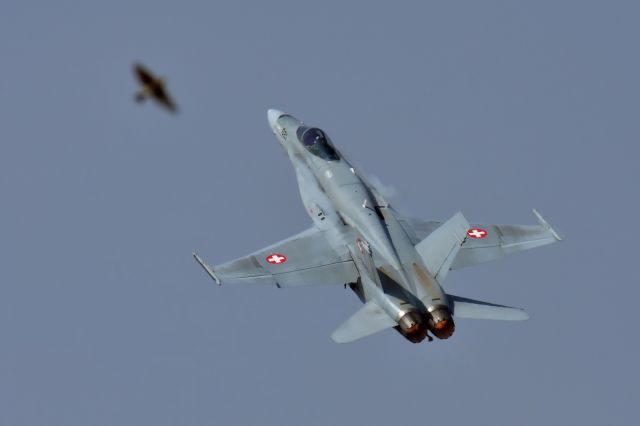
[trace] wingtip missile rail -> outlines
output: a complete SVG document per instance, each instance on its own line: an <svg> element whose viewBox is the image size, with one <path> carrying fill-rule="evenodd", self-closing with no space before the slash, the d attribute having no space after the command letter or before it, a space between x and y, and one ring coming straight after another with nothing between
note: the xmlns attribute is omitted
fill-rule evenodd
<svg viewBox="0 0 640 426"><path fill-rule="evenodd" d="M195 252L191 252L194 258L197 262L205 271L219 286L222 285L221 281L210 266Z"/></svg>
<svg viewBox="0 0 640 426"><path fill-rule="evenodd" d="M537 209L533 209L533 213L536 217L540 224L542 226L548 230L553 236L557 241L561 241L564 239L563 236L558 233L545 219L540 213Z"/></svg>

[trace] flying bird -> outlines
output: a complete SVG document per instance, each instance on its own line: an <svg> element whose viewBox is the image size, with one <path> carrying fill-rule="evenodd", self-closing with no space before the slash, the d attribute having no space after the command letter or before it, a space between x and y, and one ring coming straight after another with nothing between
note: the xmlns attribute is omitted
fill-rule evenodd
<svg viewBox="0 0 640 426"><path fill-rule="evenodd" d="M138 63L135 63L133 67L134 74L141 86L140 90L136 92L134 99L139 103L143 102L148 98L154 99L157 103L161 105L171 112L176 113L178 109L177 106L169 94L163 78L155 76L149 69Z"/></svg>

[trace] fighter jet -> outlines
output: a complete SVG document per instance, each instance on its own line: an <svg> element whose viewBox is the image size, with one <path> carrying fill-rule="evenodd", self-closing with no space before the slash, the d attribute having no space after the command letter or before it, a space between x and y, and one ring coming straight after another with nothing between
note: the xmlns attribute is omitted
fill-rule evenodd
<svg viewBox="0 0 640 426"><path fill-rule="evenodd" d="M140 64L134 64L133 67L134 74L142 87L135 95L134 99L138 102L142 102L149 98L151 98L164 107L169 111L173 113L177 113L177 106L170 96L165 86L165 82L163 78L156 77L152 72Z"/></svg>
<svg viewBox="0 0 640 426"><path fill-rule="evenodd" d="M334 284L343 284L354 292L364 305L332 333L331 338L338 343L351 342L392 327L411 342L449 338L454 333L455 321L460 318L515 321L528 319L527 313L521 309L471 299L451 294L443 287L449 271L494 260L513 253L561 241L560 236L537 211L533 211L539 223L535 225L512 225L470 224L460 211L444 222L404 217L394 210L387 199L336 149L326 132L317 127L307 125L291 115L272 109L267 112L271 129L293 165L303 203L314 224L309 229L244 257L211 268L195 251L194 258L217 284L238 284L271 285L279 288Z"/></svg>

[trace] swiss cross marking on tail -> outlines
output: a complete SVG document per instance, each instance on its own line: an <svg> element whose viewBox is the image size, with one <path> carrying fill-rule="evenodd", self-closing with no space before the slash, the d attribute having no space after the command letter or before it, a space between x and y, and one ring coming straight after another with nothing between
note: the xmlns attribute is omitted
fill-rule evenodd
<svg viewBox="0 0 640 426"><path fill-rule="evenodd" d="M362 255L368 254L370 255L371 254L371 250L369 244L365 241L360 238L356 238L356 245Z"/></svg>
<svg viewBox="0 0 640 426"><path fill-rule="evenodd" d="M287 257L281 254L275 253L270 255L266 258L267 262L271 264L281 264L287 261Z"/></svg>
<svg viewBox="0 0 640 426"><path fill-rule="evenodd" d="M472 228L467 231L467 234L469 237L478 239L486 237L488 234L488 232L482 229L478 228Z"/></svg>

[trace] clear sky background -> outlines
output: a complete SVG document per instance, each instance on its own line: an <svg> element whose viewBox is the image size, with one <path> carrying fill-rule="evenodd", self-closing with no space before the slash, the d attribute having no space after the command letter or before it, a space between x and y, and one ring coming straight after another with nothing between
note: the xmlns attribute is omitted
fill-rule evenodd
<svg viewBox="0 0 640 426"><path fill-rule="evenodd" d="M640 8L635 1L573 1L357 2L6 1L0 19L0 425L337 425L341 424L512 425L636 425L639 398L638 251L640 88ZM334 345L328 335L360 306L357 297L340 285L306 289L215 287L190 256L195 248L213 264L238 257L307 228L310 222L300 201L293 172L266 123L267 108L282 109L326 130L340 150L354 163L395 189L394 206L411 216L444 220L460 209L473 222L535 224L530 208L537 207L567 238L563 243L450 274L446 286L452 293L526 308L533 318L523 323L460 321L451 340L413 345L391 330L350 345ZM165 77L182 110L175 118L153 105L136 106L131 98L136 87L129 66L138 59Z"/></svg>

